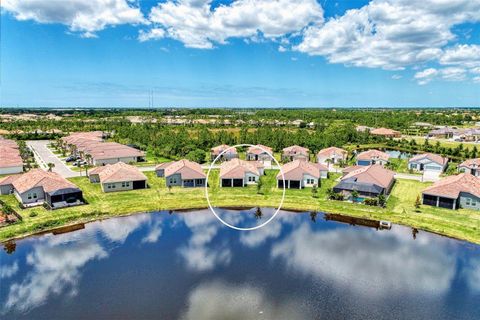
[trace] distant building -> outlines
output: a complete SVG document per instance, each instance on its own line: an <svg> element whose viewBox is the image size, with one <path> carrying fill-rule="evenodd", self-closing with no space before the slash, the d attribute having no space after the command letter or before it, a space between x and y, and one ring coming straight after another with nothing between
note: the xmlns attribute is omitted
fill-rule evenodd
<svg viewBox="0 0 480 320"><path fill-rule="evenodd" d="M89 176L90 182L96 183L100 182L103 192L125 191L130 190L143 189L147 188L147 178L137 167L120 162L98 167L89 170Z"/></svg>
<svg viewBox="0 0 480 320"><path fill-rule="evenodd" d="M221 187L243 187L252 184L256 184L264 173L264 166L261 162L247 161L242 160L238 159L233 159L230 161L222 163L220 170L220 183Z"/></svg>
<svg viewBox="0 0 480 320"><path fill-rule="evenodd" d="M372 130L373 128L367 126L359 125L357 126L356 127L356 131L359 132L368 132Z"/></svg>
<svg viewBox="0 0 480 320"><path fill-rule="evenodd" d="M370 134L378 136L382 136L388 138L396 138L401 137L401 132L394 130L386 128L377 128L370 131Z"/></svg>
<svg viewBox="0 0 480 320"><path fill-rule="evenodd" d="M432 130L428 133L428 137L448 139L453 137L457 130L452 128L446 127L442 128L440 128Z"/></svg>
<svg viewBox="0 0 480 320"><path fill-rule="evenodd" d="M373 165L377 164L384 165L388 163L390 157L387 153L377 150L369 150L359 153L357 156L357 165L366 166Z"/></svg>
<svg viewBox="0 0 480 320"><path fill-rule="evenodd" d="M20 154L19 148L16 142L12 140L0 138L0 175L20 173L23 172L23 160Z"/></svg>
<svg viewBox="0 0 480 320"><path fill-rule="evenodd" d="M469 209L480 210L480 179L468 173L462 173L455 176L449 176L441 180L436 182L431 186L427 188L422 192L423 204L433 206L450 209L467 208Z"/></svg>
<svg viewBox="0 0 480 320"><path fill-rule="evenodd" d="M252 146L247 149L246 158L246 160L251 161L271 161L272 159L270 155L274 156L273 155L273 153L272 148L262 145L255 145L257 146Z"/></svg>
<svg viewBox="0 0 480 320"><path fill-rule="evenodd" d="M282 161L292 161L296 160L309 161L309 150L310 149L295 145L293 146L287 147L282 150Z"/></svg>
<svg viewBox="0 0 480 320"><path fill-rule="evenodd" d="M341 178L341 181L332 189L338 193L342 193L350 198L353 191L357 191L360 198L369 197L377 197L380 195L389 195L395 181L394 176L396 175L393 171L386 169L380 165L373 165L369 166L360 166L349 172Z"/></svg>
<svg viewBox="0 0 480 320"><path fill-rule="evenodd" d="M480 158L475 158L477 159L470 159L463 162L458 166L459 171L472 174L473 176L480 177Z"/></svg>
<svg viewBox="0 0 480 320"><path fill-rule="evenodd" d="M236 148L235 147L231 147L225 144L214 147L210 149L210 155L211 161L213 161L221 154L220 159L219 157L218 161L228 161L234 158L238 158L238 153Z"/></svg>
<svg viewBox="0 0 480 320"><path fill-rule="evenodd" d="M319 185L319 180L328 178L328 168L321 164L316 163L312 163L300 160L295 160L282 166L282 170L284 174L285 182L285 187L290 188L301 189L307 187L312 187L315 185ZM279 172L276 177L277 183L278 188L283 188L284 184L284 181L281 173Z"/></svg>
<svg viewBox="0 0 480 320"><path fill-rule="evenodd" d="M426 153L424 154L420 154L413 157L408 161L408 169L419 172L436 172L441 173L446 169L449 159L440 155L435 154L431 153Z"/></svg>
<svg viewBox="0 0 480 320"><path fill-rule="evenodd" d="M334 164L338 164L341 161L345 162L347 158L347 151L343 149L336 147L331 147L320 150L317 155L317 162L319 163L328 165L330 163Z"/></svg>

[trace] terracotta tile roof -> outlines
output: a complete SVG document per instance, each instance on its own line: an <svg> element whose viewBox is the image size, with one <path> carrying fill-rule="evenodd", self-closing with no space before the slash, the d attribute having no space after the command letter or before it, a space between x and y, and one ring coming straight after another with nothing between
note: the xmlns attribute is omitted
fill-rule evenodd
<svg viewBox="0 0 480 320"><path fill-rule="evenodd" d="M361 168L363 168L366 166L355 165L354 166L350 166L343 169L342 172L344 174L346 174Z"/></svg>
<svg viewBox="0 0 480 320"><path fill-rule="evenodd" d="M347 154L347 151L343 149L336 147L329 147L319 151L317 154L319 156L325 156L330 157L336 155L343 155L343 156Z"/></svg>
<svg viewBox="0 0 480 320"><path fill-rule="evenodd" d="M440 180L436 182L431 186L426 189L421 193L435 196L439 196L448 198L457 199L461 192L469 193L477 197L480 197L480 179L468 173L464 173L457 175L453 176L449 176Z"/></svg>
<svg viewBox="0 0 480 320"><path fill-rule="evenodd" d="M273 155L273 153L272 148L259 144L256 145L248 148L247 153L252 154L256 154L258 155L263 153L266 152L262 150L265 150L269 152L269 153ZM260 149L261 148L263 149Z"/></svg>
<svg viewBox="0 0 480 320"><path fill-rule="evenodd" d="M386 189L394 179L395 172L387 169L380 165L372 165L370 166L358 166L358 168L349 172L348 174L341 178L341 180L345 180L355 178L357 182L362 183L376 184Z"/></svg>
<svg viewBox="0 0 480 320"><path fill-rule="evenodd" d="M202 167L198 163L194 162L184 159L177 161L172 163L165 168L165 178L174 174L180 174L182 180L191 179L202 179L206 178L206 174L203 171Z"/></svg>
<svg viewBox="0 0 480 320"><path fill-rule="evenodd" d="M114 164L107 164L106 166L98 167L94 168L89 171L89 175L99 174L98 175L101 183L128 182L126 181L143 181L148 179L137 167L123 163L124 162L118 162Z"/></svg>
<svg viewBox="0 0 480 320"><path fill-rule="evenodd" d="M91 155L93 159L108 159L112 158L133 157L141 157L145 155L144 152L131 147L126 146L118 143L112 142L107 143L102 143L95 147L90 149L86 149L85 152Z"/></svg>
<svg viewBox="0 0 480 320"><path fill-rule="evenodd" d="M172 161L168 162L161 163L155 166L155 170L164 169L169 166L169 165L173 163Z"/></svg>
<svg viewBox="0 0 480 320"><path fill-rule="evenodd" d="M298 154L308 156L309 152L309 149L296 145L292 145L294 146L287 147L282 150L284 155L296 155Z"/></svg>
<svg viewBox="0 0 480 320"><path fill-rule="evenodd" d="M410 159L409 158L409 162L414 162L419 161L423 159L427 159L440 165L443 166L447 163L449 159L440 155L431 153L423 153L425 154L420 154L415 156Z"/></svg>
<svg viewBox="0 0 480 320"><path fill-rule="evenodd" d="M246 161L236 158L229 161L222 163L220 170L220 178L243 179L246 173L250 173L255 175L260 176L259 168L264 166L259 162L250 161Z"/></svg>
<svg viewBox="0 0 480 320"><path fill-rule="evenodd" d="M398 131L386 128L377 128L370 131L370 133L374 135L382 135L387 136L394 135L398 135L402 134Z"/></svg>
<svg viewBox="0 0 480 320"><path fill-rule="evenodd" d="M224 144L222 145L221 145L211 148L211 153L215 155L218 155L225 150L229 149L223 154L237 154L237 152L236 148L229 148L231 147L225 144Z"/></svg>
<svg viewBox="0 0 480 320"><path fill-rule="evenodd" d="M465 167L471 169L475 169L480 167L480 158L476 158L474 159L470 159L463 162L458 166L460 167Z"/></svg>
<svg viewBox="0 0 480 320"><path fill-rule="evenodd" d="M12 140L0 138L0 168L17 167L23 167L23 159L21 158L19 148L16 142Z"/></svg>
<svg viewBox="0 0 480 320"><path fill-rule="evenodd" d="M386 161L388 161L390 157L388 154L378 150L370 150L359 153L357 156L357 160L367 160L378 159Z"/></svg>
<svg viewBox="0 0 480 320"><path fill-rule="evenodd" d="M327 171L328 173L328 168L321 164L317 164L298 160L294 160L294 161L287 163L281 167L284 174L285 180L302 180L304 175L307 174L315 178L319 179L321 175L320 172L323 171ZM282 179L282 175L280 171L277 175L277 179Z"/></svg>
<svg viewBox="0 0 480 320"><path fill-rule="evenodd" d="M22 174L11 182L16 191L21 194L35 187L42 187L44 192L49 193L62 189L71 188L78 189L78 187L58 174L54 172L47 172L40 169L33 169L28 172Z"/></svg>
<svg viewBox="0 0 480 320"><path fill-rule="evenodd" d="M19 174L14 174L16 175L12 175L6 176L0 179L0 186L3 186L12 184L14 180L18 179L21 175Z"/></svg>

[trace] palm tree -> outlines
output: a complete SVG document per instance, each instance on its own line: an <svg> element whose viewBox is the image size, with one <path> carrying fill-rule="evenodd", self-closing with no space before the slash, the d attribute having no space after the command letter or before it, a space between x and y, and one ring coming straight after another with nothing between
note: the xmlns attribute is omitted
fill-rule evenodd
<svg viewBox="0 0 480 320"><path fill-rule="evenodd" d="M357 190L353 190L351 193L353 203L354 202L356 202L359 195L358 191Z"/></svg>
<svg viewBox="0 0 480 320"><path fill-rule="evenodd" d="M48 163L47 165L49 173L50 172L52 172L52 170L55 166L55 164L53 163Z"/></svg>
<svg viewBox="0 0 480 320"><path fill-rule="evenodd" d="M324 161L327 163L327 167L329 170L330 166L331 162L332 164L332 159L329 158Z"/></svg>

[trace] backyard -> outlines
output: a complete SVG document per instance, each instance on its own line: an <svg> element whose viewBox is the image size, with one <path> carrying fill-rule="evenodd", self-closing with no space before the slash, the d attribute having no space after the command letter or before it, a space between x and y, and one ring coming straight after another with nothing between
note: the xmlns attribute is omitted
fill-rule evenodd
<svg viewBox="0 0 480 320"><path fill-rule="evenodd" d="M69 179L83 190L87 205L50 211L40 207L19 210L17 200L12 196L0 196L1 199L14 208L22 215L24 220L0 229L0 240L26 235L73 223L86 222L109 217L151 211L202 208L207 207L204 188L186 188L174 187L170 189L165 186L165 179L156 177L155 172L145 172L148 178L149 189L110 193L102 193L99 184L91 184L86 177L77 177ZM327 190L333 186L338 175L332 175L329 179L323 180L314 199L311 189L295 190L287 189L282 209L336 213L351 216L385 220L474 242L480 244L480 212L462 209L455 211L424 206L417 210L414 205L417 197L428 184L410 180L398 179L388 200L386 208L382 208L327 199ZM241 188L219 188L218 170L212 170L209 180L209 194L212 205L220 207L241 207L247 205L265 207L278 207L283 191L276 188L275 176L278 170L267 170L262 180L262 186L259 191L256 186Z"/></svg>

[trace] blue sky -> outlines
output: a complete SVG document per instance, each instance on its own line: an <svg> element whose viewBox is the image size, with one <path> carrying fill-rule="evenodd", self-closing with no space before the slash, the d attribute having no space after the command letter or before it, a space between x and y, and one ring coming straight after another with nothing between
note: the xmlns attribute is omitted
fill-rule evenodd
<svg viewBox="0 0 480 320"><path fill-rule="evenodd" d="M480 107L480 0L427 0L330 1L300 0L253 0L219 1L197 0L161 1L93 0L87 4L82 0L61 1L19 0L3 0L2 4L1 27L1 71L0 105L4 107L149 107L149 91L154 92L154 105L158 107L451 107Z"/></svg>

